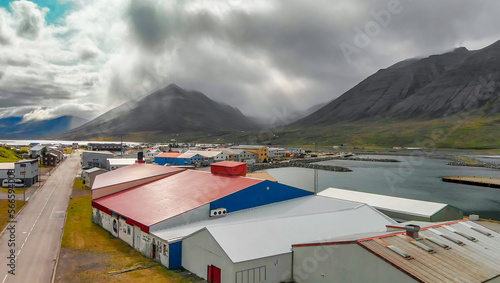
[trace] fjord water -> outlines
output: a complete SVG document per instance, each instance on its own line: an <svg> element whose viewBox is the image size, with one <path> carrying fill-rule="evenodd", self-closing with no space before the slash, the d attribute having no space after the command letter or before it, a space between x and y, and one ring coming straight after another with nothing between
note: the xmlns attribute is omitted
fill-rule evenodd
<svg viewBox="0 0 500 283"><path fill-rule="evenodd" d="M348 167L354 171L350 172L334 172L318 170L318 191L331 187L414 199L446 203L463 210L465 216L474 213L483 218L500 220L500 189L443 182L441 178L445 176L474 176L500 178L500 170L470 167L462 167L445 165L450 161L445 159L437 159L421 156L386 156L375 155L371 156L361 156L377 159L387 158L396 159L401 162L374 162L339 160L324 161L317 164L324 164ZM266 170L280 182L286 184L310 190L314 190L314 170L302 168L279 168Z"/></svg>

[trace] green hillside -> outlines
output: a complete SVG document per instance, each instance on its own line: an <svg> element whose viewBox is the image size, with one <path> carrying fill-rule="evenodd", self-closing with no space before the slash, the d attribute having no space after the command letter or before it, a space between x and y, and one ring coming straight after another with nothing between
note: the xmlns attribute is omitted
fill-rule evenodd
<svg viewBox="0 0 500 283"><path fill-rule="evenodd" d="M0 147L0 162L15 162L21 160L21 157L13 151L5 147Z"/></svg>

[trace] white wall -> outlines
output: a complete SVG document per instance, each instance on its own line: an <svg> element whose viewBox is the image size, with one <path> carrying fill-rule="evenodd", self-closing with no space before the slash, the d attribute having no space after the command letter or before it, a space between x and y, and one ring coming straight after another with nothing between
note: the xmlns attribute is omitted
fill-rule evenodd
<svg viewBox="0 0 500 283"><path fill-rule="evenodd" d="M294 281L300 283L311 282L318 283L369 282L418 282L404 273L357 244L343 244L341 245L331 245L319 246L297 247L293 247L293 259Z"/></svg>
<svg viewBox="0 0 500 283"><path fill-rule="evenodd" d="M182 245L182 266L191 272L202 278L207 279L207 268L209 265L213 265L221 269L221 282L234 282L234 274L233 264L215 240L208 231L204 229L184 239Z"/></svg>
<svg viewBox="0 0 500 283"><path fill-rule="evenodd" d="M238 263L234 265L234 273L232 282L239 283L275 282L290 282L291 280L292 252L284 254ZM259 277L259 271L265 268L265 278L261 271Z"/></svg>
<svg viewBox="0 0 500 283"><path fill-rule="evenodd" d="M121 239L133 247L134 243L134 230L132 225L127 224L125 219L121 218L119 220L119 229L118 227L119 232L118 235L120 239Z"/></svg>
<svg viewBox="0 0 500 283"><path fill-rule="evenodd" d="M207 220L211 217L209 216L210 212L210 203L184 213L161 222L154 225L150 226L150 232L152 232L160 230L174 227L203 220Z"/></svg>

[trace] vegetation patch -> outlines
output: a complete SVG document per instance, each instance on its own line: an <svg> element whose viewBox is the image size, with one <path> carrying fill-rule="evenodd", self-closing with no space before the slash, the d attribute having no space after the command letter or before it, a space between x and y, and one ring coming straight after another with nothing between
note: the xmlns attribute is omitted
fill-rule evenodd
<svg viewBox="0 0 500 283"><path fill-rule="evenodd" d="M71 198L69 204L60 257L56 278L57 282L173 282L193 282L173 271L167 269L158 263L144 256L124 242L114 237L109 233L91 221L92 211L90 195ZM131 269L137 267L148 267L152 267L119 274L110 274L113 272Z"/></svg>
<svg viewBox="0 0 500 283"><path fill-rule="evenodd" d="M7 222L11 220L9 212L10 208L9 207L9 201L7 200L0 200L0 231L3 231L7 223ZM16 200L15 203L15 213L17 214L25 204L25 202Z"/></svg>
<svg viewBox="0 0 500 283"><path fill-rule="evenodd" d="M0 163L9 162L16 162L22 159L21 158L17 153L10 149L5 147L0 147Z"/></svg>

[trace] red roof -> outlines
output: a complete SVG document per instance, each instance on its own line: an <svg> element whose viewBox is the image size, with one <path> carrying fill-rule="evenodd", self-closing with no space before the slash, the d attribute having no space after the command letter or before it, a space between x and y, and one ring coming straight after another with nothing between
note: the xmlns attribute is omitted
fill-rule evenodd
<svg viewBox="0 0 500 283"><path fill-rule="evenodd" d="M186 170L186 171L152 182L94 200L93 202L121 215L131 219L145 226L150 226L157 223L191 210L246 188L262 182L263 180L235 176L221 175L216 175L202 171Z"/></svg>
<svg viewBox="0 0 500 283"><path fill-rule="evenodd" d="M158 157L175 158L179 156L180 154L181 156L181 153L175 152L165 152L163 153L162 153L156 156L157 157Z"/></svg>
<svg viewBox="0 0 500 283"><path fill-rule="evenodd" d="M220 162L212 163L212 165L227 167L235 167L243 165L246 165L246 163L242 162L226 161L222 161Z"/></svg>
<svg viewBox="0 0 500 283"><path fill-rule="evenodd" d="M131 165L120 168L97 176L96 177L92 187L92 190L98 189L115 185L152 177L173 174L182 171L186 169L169 167L157 165L140 163L136 163Z"/></svg>

